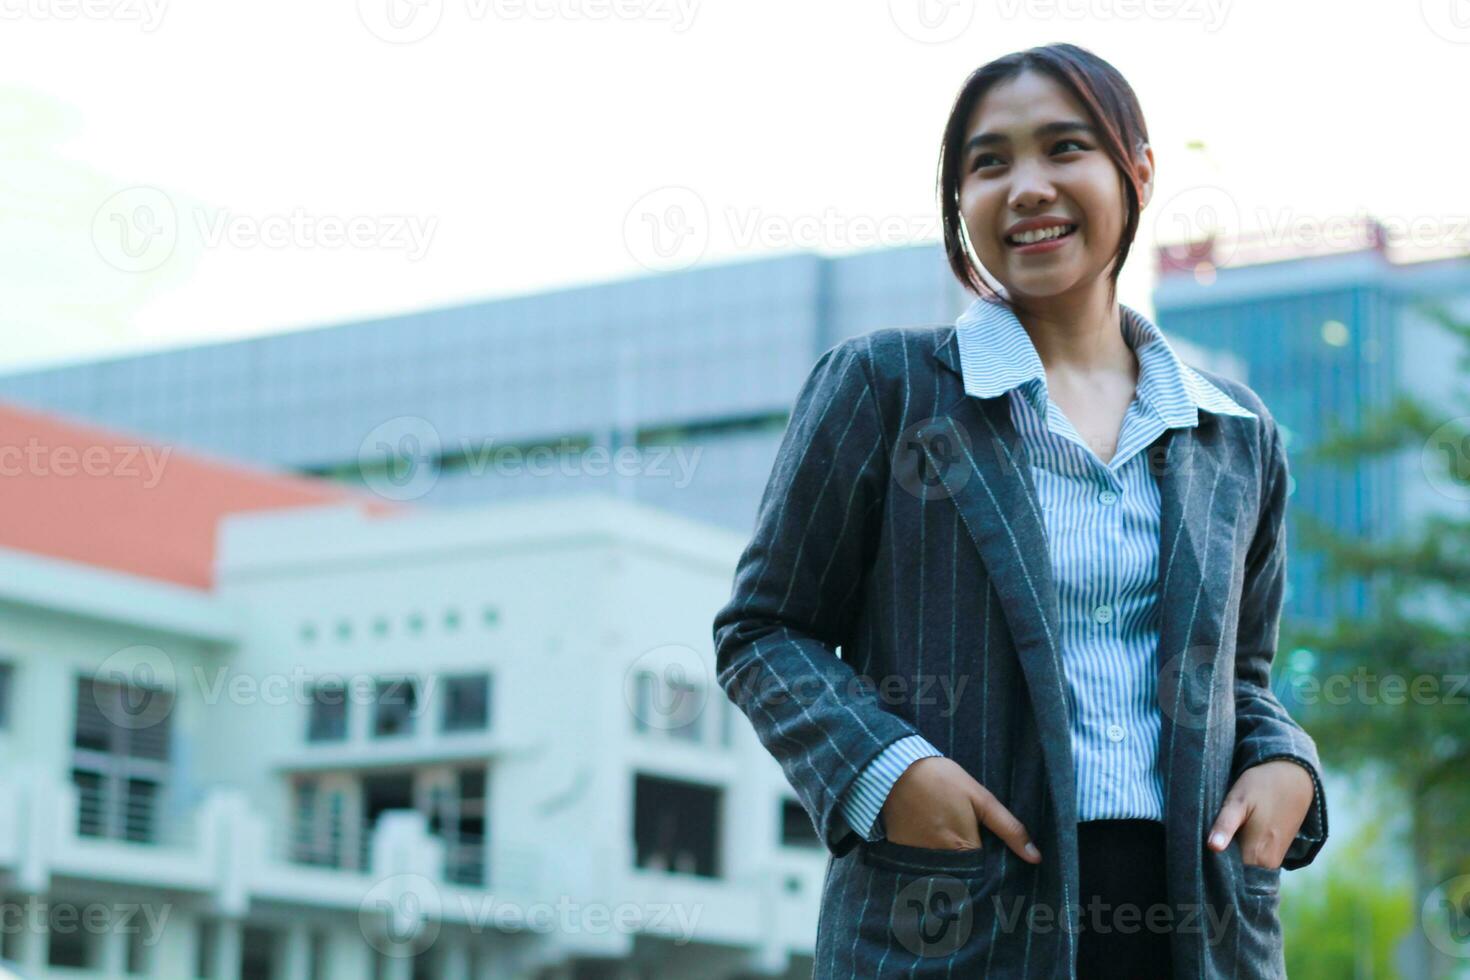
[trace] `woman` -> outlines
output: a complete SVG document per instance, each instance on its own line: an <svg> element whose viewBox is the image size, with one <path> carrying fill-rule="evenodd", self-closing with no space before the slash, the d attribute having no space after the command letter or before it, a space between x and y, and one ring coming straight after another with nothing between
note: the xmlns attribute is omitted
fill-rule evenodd
<svg viewBox="0 0 1470 980"><path fill-rule="evenodd" d="M1153 323L1116 300L1116 281L1153 188L1154 159L1134 92L1110 64L1075 45L1055 44L1005 56L972 73L956 98L942 141L939 182L946 250L955 275L979 297L953 326L875 330L825 351L799 393L728 602L713 621L719 682L778 761L830 850L816 943L815 977L1284 977L1278 906L1279 871L1309 864L1326 839L1327 817L1316 748L1269 688L1284 586L1287 465L1275 420L1248 386L1181 364Z"/></svg>

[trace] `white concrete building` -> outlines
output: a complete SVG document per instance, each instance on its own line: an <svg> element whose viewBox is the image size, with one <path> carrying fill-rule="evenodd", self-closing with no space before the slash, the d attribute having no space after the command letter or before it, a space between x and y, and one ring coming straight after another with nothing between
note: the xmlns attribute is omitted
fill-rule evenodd
<svg viewBox="0 0 1470 980"><path fill-rule="evenodd" d="M23 977L320 980L327 978L726 978L808 976L826 853L777 766L714 681L710 620L728 596L740 536L628 501L596 496L370 514L348 500L232 515L221 522L207 589L17 547L0 519L0 957ZM76 511L71 518L102 535L127 514ZM36 521L58 520L32 492ZM52 480L47 501L73 491Z"/></svg>

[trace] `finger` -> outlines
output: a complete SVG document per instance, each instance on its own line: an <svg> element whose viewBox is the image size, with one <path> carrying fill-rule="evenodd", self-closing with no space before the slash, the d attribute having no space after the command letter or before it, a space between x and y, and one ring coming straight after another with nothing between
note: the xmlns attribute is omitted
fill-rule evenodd
<svg viewBox="0 0 1470 980"><path fill-rule="evenodd" d="M1012 814L987 790L982 787L972 793L972 803L981 826L988 829L1007 844L1009 848L1028 863L1040 863L1041 854L1032 841L1024 825Z"/></svg>
<svg viewBox="0 0 1470 980"><path fill-rule="evenodd" d="M1234 797L1227 797L1212 827L1208 840L1209 846L1217 852L1224 851L1249 813L1249 804L1244 798Z"/></svg>

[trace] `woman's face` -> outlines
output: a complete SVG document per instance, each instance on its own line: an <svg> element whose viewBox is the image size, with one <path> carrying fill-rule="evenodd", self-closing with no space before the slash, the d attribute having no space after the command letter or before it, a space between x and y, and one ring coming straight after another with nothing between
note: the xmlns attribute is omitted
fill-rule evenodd
<svg viewBox="0 0 1470 980"><path fill-rule="evenodd" d="M1127 207L1121 176L1093 133L1087 112L1067 91L1046 75L1028 71L991 88L972 110L961 155L959 208L976 255L987 271L1004 286L1012 299L1054 297L1105 280L1120 241ZM1007 237L1019 222L1036 219L1057 219L1075 230L1048 244L1018 245ZM1151 149L1146 148L1137 170L1143 185L1142 204L1151 194L1153 159Z"/></svg>

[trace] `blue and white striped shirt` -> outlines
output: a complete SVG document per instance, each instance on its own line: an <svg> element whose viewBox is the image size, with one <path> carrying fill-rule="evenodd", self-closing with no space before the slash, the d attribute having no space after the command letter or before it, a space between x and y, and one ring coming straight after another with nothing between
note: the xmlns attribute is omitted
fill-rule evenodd
<svg viewBox="0 0 1470 980"><path fill-rule="evenodd" d="M1135 395L1127 410L1114 456L1104 464L1048 395L1044 365L1019 319L1006 306L979 298L955 321L966 394L984 399L1008 393L1011 417L1025 448L1046 527L1053 576L1059 598L1062 660L1070 695L1069 723L1076 779L1078 819L1163 818L1163 790L1158 751L1162 719L1156 698L1161 496L1143 451L1167 429L1198 426L1199 409L1254 418L1253 414L1179 360L1157 327L1139 312L1119 303L1122 334L1141 365ZM841 802L845 820L872 841L883 837L880 809L894 783L912 761L942 754L919 735L896 741L865 768Z"/></svg>

